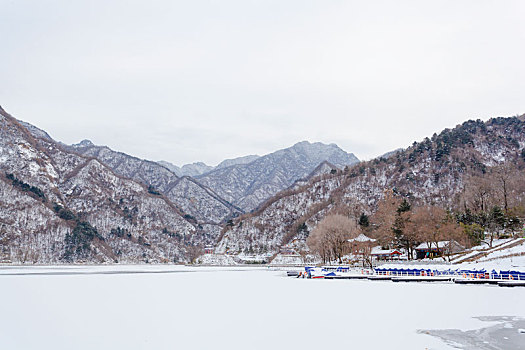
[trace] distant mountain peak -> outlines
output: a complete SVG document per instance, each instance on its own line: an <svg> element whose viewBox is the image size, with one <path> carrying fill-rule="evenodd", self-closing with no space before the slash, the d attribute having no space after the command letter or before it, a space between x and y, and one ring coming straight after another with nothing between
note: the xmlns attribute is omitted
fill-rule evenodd
<svg viewBox="0 0 525 350"><path fill-rule="evenodd" d="M79 143L71 145L74 147L90 147L95 146L93 142L87 139L85 139L79 142Z"/></svg>
<svg viewBox="0 0 525 350"><path fill-rule="evenodd" d="M212 170L213 170L214 167L208 165L203 162L195 162L191 164L186 164L184 165L180 168L183 175L190 176L197 176L208 172Z"/></svg>
<svg viewBox="0 0 525 350"><path fill-rule="evenodd" d="M304 140L302 141L300 141L294 144L292 147L301 146L311 145L313 143L308 142L310 141Z"/></svg>
<svg viewBox="0 0 525 350"><path fill-rule="evenodd" d="M267 199L282 190L289 187L295 182L308 176L323 162L328 162L318 169L321 172L330 171L334 168L341 168L360 162L355 155L346 152L336 145L329 145L318 142L301 141L288 148L282 149L258 158L248 163L215 170L198 177L199 181L213 190L231 203L247 211L253 210Z"/></svg>

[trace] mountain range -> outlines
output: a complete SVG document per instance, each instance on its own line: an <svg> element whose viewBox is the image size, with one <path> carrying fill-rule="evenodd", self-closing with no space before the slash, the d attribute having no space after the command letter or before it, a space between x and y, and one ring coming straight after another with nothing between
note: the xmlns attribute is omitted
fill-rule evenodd
<svg viewBox="0 0 525 350"><path fill-rule="evenodd" d="M96 158L73 152L36 128L28 128L0 108L0 232L2 260L20 263L103 262L169 262L185 260L195 244L206 244L214 241L195 223L190 220L163 195L148 190L147 186L120 175Z"/></svg>
<svg viewBox="0 0 525 350"><path fill-rule="evenodd" d="M96 146L87 139L77 144L63 147L68 150L89 157L95 158L110 168L119 175L134 180L147 186L153 191L158 191L164 195L183 212L195 219L200 223L211 224L219 224L226 219L241 213L242 211L223 199L215 193L192 178L187 176L179 177L167 168L156 162L141 159L113 150L106 146Z"/></svg>
<svg viewBox="0 0 525 350"><path fill-rule="evenodd" d="M217 246L216 252L263 254L275 254L284 244L302 250L306 249L305 239L318 222L330 213L340 213L357 219L361 213L371 214L379 201L384 197L385 191L391 191L408 200L414 205L438 205L444 208L461 207L461 199L467 180L473 176L483 176L492 166L511 165L525 168L525 116L507 118L493 118L485 122L478 120L470 120L452 129L446 129L408 147L343 170L312 178L277 194L252 213L241 216L225 228ZM522 199L525 192L525 183L523 179L519 185Z"/></svg>
<svg viewBox="0 0 525 350"><path fill-rule="evenodd" d="M289 148L278 151L256 159L246 164L239 164L213 170L197 177L200 183L212 189L222 197L247 212L255 209L258 205L278 192L287 188L299 179L306 177L316 169L318 165L324 162L328 162L336 168L343 168L360 162L355 155L347 153L334 144L327 145L320 143L310 143L304 140Z"/></svg>
<svg viewBox="0 0 525 350"><path fill-rule="evenodd" d="M227 160L198 176L179 176L166 164L140 159L85 140L71 146L53 140L48 133L28 123L15 119L0 107L0 239L1 247L0 258L15 262L52 263L65 262L153 262L186 261L197 251L194 247L215 244L226 222L256 207L282 189L314 171L322 162L331 161L331 167L342 167L356 162L357 158L333 145L301 143L265 156L250 156ZM227 196L221 181L239 182L239 186L231 186L233 196ZM244 206L233 203L232 199Z"/></svg>
<svg viewBox="0 0 525 350"><path fill-rule="evenodd" d="M331 144L300 142L291 147L262 156L251 156L225 161L215 167L202 168L193 176L178 176L167 164L140 159L85 140L77 144L67 145L56 141L46 132L30 124L15 119L0 107L0 261L22 263L187 262L198 256L205 245L214 245L217 252L236 254L276 254L284 244L305 250L305 239L320 220L330 213L341 213L356 218L362 213L371 214L386 191L392 191L416 204L436 204L446 208L457 207L468 177L480 176L492 167L502 164L524 165L525 160L525 117L493 118L487 121L470 120L452 129L446 129L411 145L366 162L359 162L356 157Z"/></svg>

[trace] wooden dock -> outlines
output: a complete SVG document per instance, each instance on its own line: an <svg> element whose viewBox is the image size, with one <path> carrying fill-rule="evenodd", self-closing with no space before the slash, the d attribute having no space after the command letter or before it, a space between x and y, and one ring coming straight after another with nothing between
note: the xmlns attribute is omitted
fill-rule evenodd
<svg viewBox="0 0 525 350"><path fill-rule="evenodd" d="M454 282L458 284L497 284L503 280L497 279L484 279L466 278L456 278Z"/></svg>
<svg viewBox="0 0 525 350"><path fill-rule="evenodd" d="M394 276L390 279L394 282L443 282L452 281L452 276L402 276L396 277L398 276Z"/></svg>
<svg viewBox="0 0 525 350"><path fill-rule="evenodd" d="M391 280L393 276L387 275L371 275L367 276L367 279L373 281L389 281Z"/></svg>
<svg viewBox="0 0 525 350"><path fill-rule="evenodd" d="M510 280L506 281L501 281L497 283L498 286L503 287L525 287L525 281L523 280Z"/></svg>

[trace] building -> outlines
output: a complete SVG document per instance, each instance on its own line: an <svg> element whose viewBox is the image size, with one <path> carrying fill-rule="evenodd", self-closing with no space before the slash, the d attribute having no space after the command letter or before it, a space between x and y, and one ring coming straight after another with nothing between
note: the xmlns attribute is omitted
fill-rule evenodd
<svg viewBox="0 0 525 350"><path fill-rule="evenodd" d="M465 249L464 247L455 241L447 241L431 242L433 243L426 242L422 243L415 248L416 252L416 259L420 259L441 257L445 255L448 255L459 252Z"/></svg>
<svg viewBox="0 0 525 350"><path fill-rule="evenodd" d="M204 249L204 253L207 254L214 254L214 247L212 246L206 246Z"/></svg>
<svg viewBox="0 0 525 350"><path fill-rule="evenodd" d="M384 250L380 248L382 247L374 247L371 252L371 257L376 260L387 261L400 260L400 258L403 254L402 252L396 249L390 249Z"/></svg>
<svg viewBox="0 0 525 350"><path fill-rule="evenodd" d="M361 234L355 238L352 239L348 239L348 242L353 243L371 243L376 241L376 239L369 238L369 237L363 234Z"/></svg>
<svg viewBox="0 0 525 350"><path fill-rule="evenodd" d="M363 234L361 234L356 237L352 239L348 239L347 242L349 243L351 252L354 256L359 257L360 263L364 267L372 266L371 255L370 255L372 248L376 243L376 239L371 238Z"/></svg>

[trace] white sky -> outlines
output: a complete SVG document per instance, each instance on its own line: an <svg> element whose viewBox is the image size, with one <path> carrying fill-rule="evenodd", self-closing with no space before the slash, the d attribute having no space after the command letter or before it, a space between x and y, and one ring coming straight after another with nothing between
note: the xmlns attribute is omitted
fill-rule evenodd
<svg viewBox="0 0 525 350"><path fill-rule="evenodd" d="M308 1L304 0L216 1L46 1L0 0L0 104L15 117L33 123L63 142L75 143L85 138L140 157L156 160L164 159L177 164L199 161L215 164L224 159L249 154L265 154L304 140L333 143L365 160L400 147L471 118L486 119L493 116L509 116L525 113L525 1Z"/></svg>

